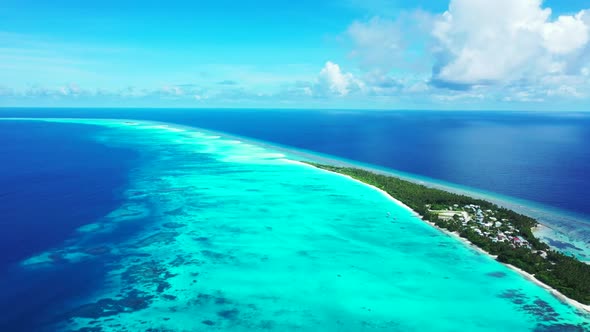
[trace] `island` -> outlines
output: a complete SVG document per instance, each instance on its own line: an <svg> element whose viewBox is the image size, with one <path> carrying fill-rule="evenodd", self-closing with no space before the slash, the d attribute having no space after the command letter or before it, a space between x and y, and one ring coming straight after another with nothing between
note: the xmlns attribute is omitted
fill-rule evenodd
<svg viewBox="0 0 590 332"><path fill-rule="evenodd" d="M471 244L494 257L499 261L534 279L538 283L556 291L555 295L563 294L573 304L580 303L579 308L588 310L590 303L590 265L580 261L576 258L551 249L548 245L535 237L531 230L539 224L535 219L486 201L430 187L387 175L379 174L358 168L334 166L305 161L305 163L318 168L348 176L364 183L378 188L416 212L420 218L443 230L467 240Z"/></svg>

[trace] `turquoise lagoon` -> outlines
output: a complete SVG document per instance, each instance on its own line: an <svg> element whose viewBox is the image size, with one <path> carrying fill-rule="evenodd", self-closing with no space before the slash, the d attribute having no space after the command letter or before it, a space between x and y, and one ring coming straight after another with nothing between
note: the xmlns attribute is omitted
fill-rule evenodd
<svg viewBox="0 0 590 332"><path fill-rule="evenodd" d="M550 293L497 262L430 226L377 190L342 176L293 162L281 151L197 129L160 123L126 120L46 119L44 121L67 122L106 127L96 139L107 145L132 148L142 155L141 166L133 170L125 196L125 204L104 217L80 228L76 235L61 246L27 259L21 264L28 269L50 269L59 257L60 264L108 257L101 287L93 290L93 294L64 305L52 329L67 331L203 331L216 330L249 331L255 330L298 331L583 331L589 328L590 317L553 297ZM141 231L131 233L125 240L109 241L109 234L130 224L142 224Z"/></svg>
<svg viewBox="0 0 590 332"><path fill-rule="evenodd" d="M553 249L575 257L580 260L590 264L590 230L588 226L590 220L583 215L519 198L511 197L483 190L409 173L339 157L332 156L301 149L294 149L284 146L277 146L273 144L270 148L283 150L290 158L346 167L353 167L365 169L373 172L396 177L426 186L485 200L537 219L541 224L533 230L534 234L545 242ZM253 141L258 144L266 145L269 143L258 141Z"/></svg>

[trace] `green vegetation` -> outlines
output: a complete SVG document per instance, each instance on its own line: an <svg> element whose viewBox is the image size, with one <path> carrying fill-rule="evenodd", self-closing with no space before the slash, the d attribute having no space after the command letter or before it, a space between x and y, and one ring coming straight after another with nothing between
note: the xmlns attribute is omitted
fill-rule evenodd
<svg viewBox="0 0 590 332"><path fill-rule="evenodd" d="M571 257L550 249L548 245L542 242L534 236L531 229L537 225L537 220L496 205L487 201L432 188L390 176L383 175L356 168L338 167L312 163L307 163L325 170L347 175L353 178L381 189L402 202L420 214L422 218L435 224L439 227L458 234L480 248L493 255L497 255L497 260L517 267L534 275L537 279L559 291L570 298L585 304L590 304L590 266ZM476 206L478 210L485 210L497 220L504 221L503 225L498 227L505 229L510 229L510 233L523 240L526 245L517 245L513 242L507 241L500 242L495 235L499 233L503 234L499 228L493 229L482 222L478 224L455 216L448 218L441 218L439 210L448 210L448 206L462 209L470 206Z"/></svg>

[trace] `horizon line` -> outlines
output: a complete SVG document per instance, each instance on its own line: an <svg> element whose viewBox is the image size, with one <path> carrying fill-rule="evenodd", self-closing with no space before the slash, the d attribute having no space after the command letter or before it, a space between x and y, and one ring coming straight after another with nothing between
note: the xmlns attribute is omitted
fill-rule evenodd
<svg viewBox="0 0 590 332"><path fill-rule="evenodd" d="M107 109L122 109L127 110L138 109L161 110L248 110L271 111L286 111L290 110L295 111L358 111L381 112L418 112L422 111L427 112L493 112L516 113L590 113L590 109L586 110L545 110L523 109L442 109L412 108L344 108L322 108L304 107L300 108L288 107L200 107L150 107L128 106L37 106L0 106L0 111L5 110L35 109L39 110L43 109L50 110L66 109L70 110L75 109L90 109L94 110Z"/></svg>

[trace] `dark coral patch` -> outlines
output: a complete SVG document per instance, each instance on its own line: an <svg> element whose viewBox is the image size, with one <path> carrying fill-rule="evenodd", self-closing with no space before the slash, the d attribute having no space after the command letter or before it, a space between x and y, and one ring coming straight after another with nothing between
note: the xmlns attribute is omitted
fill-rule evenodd
<svg viewBox="0 0 590 332"><path fill-rule="evenodd" d="M193 306L194 305L213 304L222 306L224 305L228 305L234 303L231 300L223 296L223 292L218 291L213 295L214 294L199 293L196 298L192 302Z"/></svg>
<svg viewBox="0 0 590 332"><path fill-rule="evenodd" d="M229 310L223 310L218 312L217 314L218 316L228 320L235 320L237 317L239 313L239 310L235 309L231 309Z"/></svg>
<svg viewBox="0 0 590 332"><path fill-rule="evenodd" d="M167 222L162 225L163 227L171 229L175 229L185 227L187 226L184 224L179 223L175 222Z"/></svg>
<svg viewBox="0 0 590 332"><path fill-rule="evenodd" d="M169 266L176 267L190 265L199 265L202 263L199 260L194 258L189 255L184 256L180 255L177 255L171 262L170 260Z"/></svg>
<svg viewBox="0 0 590 332"><path fill-rule="evenodd" d="M519 305L519 309L529 314L534 316L542 321L547 322L553 322L558 320L559 314L547 302L540 299L536 298L531 302L528 297L518 290L508 290L500 295L500 297L508 299L513 303Z"/></svg>
<svg viewBox="0 0 590 332"><path fill-rule="evenodd" d="M214 261L231 260L232 260L236 257L222 253L217 252L210 250L202 250L201 253L204 257L208 258Z"/></svg>
<svg viewBox="0 0 590 332"><path fill-rule="evenodd" d="M502 278L506 276L507 275L506 273L501 271L496 271L498 272L494 272L486 273L487 276L498 278Z"/></svg>
<svg viewBox="0 0 590 332"><path fill-rule="evenodd" d="M203 293L199 293L197 297L197 300L202 301L211 301L209 300L216 298L212 295Z"/></svg>
<svg viewBox="0 0 590 332"><path fill-rule="evenodd" d="M567 324L557 324L555 325L539 325L539 326L535 328L534 332L584 332L589 331L582 326Z"/></svg>
<svg viewBox="0 0 590 332"><path fill-rule="evenodd" d="M215 300L215 304L220 305L230 304L232 303L229 299L222 297L217 297Z"/></svg>
<svg viewBox="0 0 590 332"><path fill-rule="evenodd" d="M185 215L186 214L183 208L181 207L179 208L165 212L166 215L175 216Z"/></svg>
<svg viewBox="0 0 590 332"><path fill-rule="evenodd" d="M185 264L186 260L182 255L177 255L176 258L169 263L171 265L169 266L177 267Z"/></svg>
<svg viewBox="0 0 590 332"><path fill-rule="evenodd" d="M109 298L102 299L96 302L82 305L78 307L66 314L67 318L77 317L97 319L97 318L113 316L121 313L132 312L144 309L148 307L154 296L145 295L145 293L134 290L125 295L122 299L117 300Z"/></svg>
<svg viewBox="0 0 590 332"><path fill-rule="evenodd" d="M527 299L527 296L520 291L515 289L510 289L512 290L507 290L499 295L500 298L513 299Z"/></svg>
<svg viewBox="0 0 590 332"><path fill-rule="evenodd" d="M528 297L524 294L518 290L517 290L511 289L513 290L508 290L499 295L500 298L504 298L509 299L512 303L520 305L524 304L528 299Z"/></svg>
<svg viewBox="0 0 590 332"><path fill-rule="evenodd" d="M171 273L167 269L154 260L130 266L121 276L123 280L128 284L140 283L146 286L155 285L157 293L161 293L170 288L170 284L166 280L176 275Z"/></svg>
<svg viewBox="0 0 590 332"><path fill-rule="evenodd" d="M530 314L534 315L539 318L543 321L548 322L557 321L559 314L546 302L542 300L537 298L532 304L528 304L522 307Z"/></svg>

